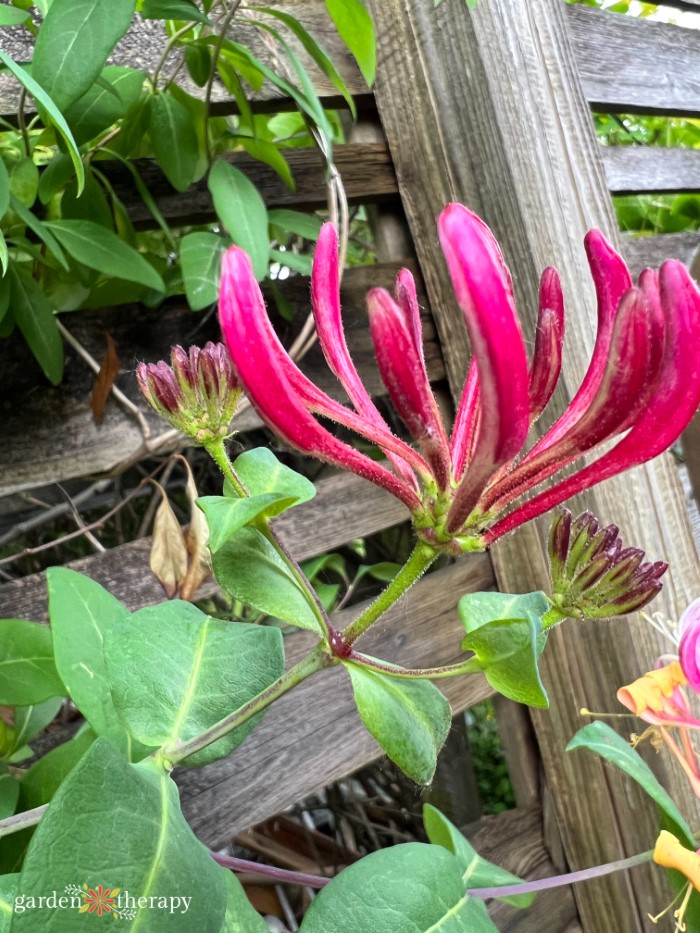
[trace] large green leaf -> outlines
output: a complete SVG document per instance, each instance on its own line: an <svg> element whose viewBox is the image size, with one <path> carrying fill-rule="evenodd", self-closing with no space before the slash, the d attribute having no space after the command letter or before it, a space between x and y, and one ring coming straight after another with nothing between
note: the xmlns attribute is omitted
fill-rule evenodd
<svg viewBox="0 0 700 933"><path fill-rule="evenodd" d="M451 721L451 710L447 700L434 684L427 680L395 678L346 661L344 665L350 677L359 714L365 726L391 760L416 782L426 784L430 782L435 771L438 754L449 732Z"/></svg>
<svg viewBox="0 0 700 933"><path fill-rule="evenodd" d="M84 166L76 143L65 119L56 104L39 83L29 74L27 70L13 61L4 51L0 50L0 60L14 75L45 111L64 140L75 169L80 191L84 182Z"/></svg>
<svg viewBox="0 0 700 933"><path fill-rule="evenodd" d="M136 0L53 0L37 36L32 65L32 75L52 99L59 110L63 111L85 94L95 82L113 48L129 27L136 7Z"/></svg>
<svg viewBox="0 0 700 933"><path fill-rule="evenodd" d="M133 933L220 933L224 921L227 893L224 871L213 861L205 847L195 838L181 813L176 785L152 759L139 765L129 765L104 738L96 741L62 784L32 838L19 881L19 895L36 897L54 890L59 892L78 887L120 889L122 901L114 905L127 911L126 892L132 898L165 898L164 905L140 906L134 901L134 917L123 917L117 926ZM76 907L42 909L41 933L74 933L81 925ZM31 910L13 916L11 933L36 933L36 917ZM111 911L100 918L90 914L89 926L100 930L115 927Z"/></svg>
<svg viewBox="0 0 700 933"><path fill-rule="evenodd" d="M50 615L56 667L73 701L98 735L107 735L120 747L128 747L128 737L120 722L111 697L104 654L105 635L117 621L127 615L127 609L100 585L89 578L67 568L55 567L47 571Z"/></svg>
<svg viewBox="0 0 700 933"><path fill-rule="evenodd" d="M326 6L341 37L355 58L366 82L370 87L374 82L376 70L376 46L374 26L372 19L362 0L326 0Z"/></svg>
<svg viewBox="0 0 700 933"><path fill-rule="evenodd" d="M20 788L20 784L18 780L4 763L0 761L0 821L14 814L16 809Z"/></svg>
<svg viewBox="0 0 700 933"><path fill-rule="evenodd" d="M155 157L171 185L179 192L184 192L189 188L197 172L199 156L199 145L197 135L189 112L183 104L168 92L155 94L150 100L149 132Z"/></svg>
<svg viewBox="0 0 700 933"><path fill-rule="evenodd" d="M269 928L260 915L255 911L247 897L244 889L235 874L229 871L226 875L227 893L228 897L225 918L220 933L269 933Z"/></svg>
<svg viewBox="0 0 700 933"><path fill-rule="evenodd" d="M9 186L11 198L19 202L25 207L31 207L36 199L40 178L39 171L31 156L20 159L12 164L9 170Z"/></svg>
<svg viewBox="0 0 700 933"><path fill-rule="evenodd" d="M30 13L26 10L19 9L11 6L4 5L0 7L0 26L14 26L22 24L30 17Z"/></svg>
<svg viewBox="0 0 700 933"><path fill-rule="evenodd" d="M300 627L322 634L321 626L315 611L284 561L263 534L255 528L242 527L231 536L227 543L212 555L212 566L217 580L230 595L262 612Z"/></svg>
<svg viewBox="0 0 700 933"><path fill-rule="evenodd" d="M197 505L205 514L209 530L208 546L212 554L216 552L228 542L235 532L261 515L266 514L286 503L286 508L297 500L286 498L274 492L250 497L239 498L212 496L197 499Z"/></svg>
<svg viewBox="0 0 700 933"><path fill-rule="evenodd" d="M154 747L173 746L194 738L265 689L283 673L284 657L281 632L278 628L222 621L206 615L194 606L183 601L170 601L155 607L148 607L117 621L107 633L105 642L108 674L115 706L130 733L143 744ZM260 719L256 717L187 760L187 764L200 765L225 757L246 738Z"/></svg>
<svg viewBox="0 0 700 933"><path fill-rule="evenodd" d="M22 809L26 810L47 804L53 797L63 781L77 764L95 740L95 733L89 728L84 728L70 740L52 749L28 769L24 776L21 784L20 799Z"/></svg>
<svg viewBox="0 0 700 933"><path fill-rule="evenodd" d="M222 160L217 160L211 168L208 179L208 184L217 216L235 243L247 252L250 258L256 278L261 281L267 273L269 250L268 223L267 210L260 194L254 184L236 167Z"/></svg>
<svg viewBox="0 0 700 933"><path fill-rule="evenodd" d="M142 92L145 76L143 72L133 68L118 66L107 66L101 72L102 84L94 83L88 91L67 109L64 115L71 129L78 145L84 144L111 126L127 112L138 100Z"/></svg>
<svg viewBox="0 0 700 933"><path fill-rule="evenodd" d="M268 447L259 447L246 451L238 457L233 464L235 472L251 496L257 496L269 493L274 493L287 499L292 499L298 504L308 501L316 495L314 484L305 477L280 462Z"/></svg>
<svg viewBox="0 0 700 933"><path fill-rule="evenodd" d="M546 634L542 632L541 617L549 608L549 602L543 593L536 592L524 595L514 595L502 593L483 593L467 594L461 598L459 605L460 617L468 633L462 643L462 649L475 652L472 670L483 670L488 681L494 689L513 700L537 707L547 707L548 699L538 670L538 658L546 644Z"/></svg>
<svg viewBox="0 0 700 933"><path fill-rule="evenodd" d="M6 874L0 876L0 933L9 933L13 912L14 901L20 874Z"/></svg>
<svg viewBox="0 0 700 933"><path fill-rule="evenodd" d="M677 836L694 849L698 846L692 831L670 796L660 784L650 768L635 749L606 723L599 721L595 721L583 727L572 739L567 746L567 751L584 748L594 752L610 762L634 779L656 803L671 822Z"/></svg>
<svg viewBox="0 0 700 933"><path fill-rule="evenodd" d="M457 828L438 810L429 804L424 804L423 811L424 826L430 842L444 847L459 859L463 870L462 878L467 889L486 887L494 887L522 883L522 879L481 857ZM527 894L506 896L502 900L517 907L526 908L531 905L535 896L533 892Z"/></svg>
<svg viewBox="0 0 700 933"><path fill-rule="evenodd" d="M0 704L23 706L41 702L53 696L62 696L65 691L54 661L51 633L48 627L38 623L23 620L9 619L0 621Z"/></svg>
<svg viewBox="0 0 700 933"><path fill-rule="evenodd" d="M89 268L113 277L137 283L160 292L165 292L165 286L160 276L141 254L120 239L115 233L95 223L84 220L59 220L45 223L69 254L76 260Z"/></svg>
<svg viewBox="0 0 700 933"><path fill-rule="evenodd" d="M274 209L269 212L269 224L279 227L283 230L309 240L316 241L320 233L323 221L315 215L287 209Z"/></svg>
<svg viewBox="0 0 700 933"><path fill-rule="evenodd" d="M20 220L24 223L44 242L48 249L65 271L68 272L69 268L64 255L59 245L50 230L13 194L11 197L11 202L12 208Z"/></svg>
<svg viewBox="0 0 700 933"><path fill-rule="evenodd" d="M192 22L199 22L210 25L210 19L190 0L144 0L141 13L144 19L174 19Z"/></svg>
<svg viewBox="0 0 700 933"><path fill-rule="evenodd" d="M218 297L221 260L226 247L226 241L220 236L207 232L193 232L184 236L180 243L180 256L183 278L188 302L192 310L198 311L215 303Z"/></svg>
<svg viewBox="0 0 700 933"><path fill-rule="evenodd" d="M444 848L416 842L398 845L374 852L343 871L316 895L302 923L301 933L421 933L498 933L489 918L483 901L465 895L461 864L458 859Z"/></svg>
<svg viewBox="0 0 700 933"><path fill-rule="evenodd" d="M0 160L0 218L2 218L8 210L10 202L10 180L7 169L1 158Z"/></svg>
<svg viewBox="0 0 700 933"><path fill-rule="evenodd" d="M11 303L15 320L29 346L46 376L52 383L57 384L61 381L63 373L63 345L55 317L42 288L23 268L13 264L9 270Z"/></svg>

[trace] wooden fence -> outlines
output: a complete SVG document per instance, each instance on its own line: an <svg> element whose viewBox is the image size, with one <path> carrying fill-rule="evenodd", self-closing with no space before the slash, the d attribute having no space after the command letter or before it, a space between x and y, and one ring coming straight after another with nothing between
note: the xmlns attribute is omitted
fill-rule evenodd
<svg viewBox="0 0 700 933"><path fill-rule="evenodd" d="M582 248L583 233L594 225L617 237L610 193L700 191L700 150L602 147L597 143L589 111L700 116L700 32L546 0L481 0L473 13L459 0L372 0L379 41L379 80L371 94L330 30L322 0L281 0L323 40L357 99L364 129L336 151L336 161L351 201L377 207L378 226L384 217L406 218L409 247L387 246L380 265L347 271L343 297L353 356L373 392L381 394L363 321L363 294L369 285L389 284L399 265L409 263L422 277L430 379L447 380L455 398L462 389L469 353L461 312L456 308L435 233L435 218L446 201L463 200L484 216L504 245L528 339L534 334L537 280L543 266L556 263L563 276L568 311L566 361L555 404L560 410L574 393L587 364L595 333L595 307ZM544 658L544 677L553 709L533 713L501 700L497 707L518 808L483 824L473 839L486 856L528 876L584 867L651 848L657 826L655 809L630 781L585 753L565 754L564 747L581 723L579 708L616 710L615 690L647 670L661 649L649 627L633 619L582 626L571 623L554 633ZM330 671L276 704L263 723L230 759L178 774L186 814L199 838L213 846L379 756L379 749L362 727L337 671ZM43 388L30 355L15 343L2 342L0 356L4 382L0 495L115 470L147 453L141 430L132 417L112 401L100 428L92 423L89 398L92 375L69 349L65 381L59 388ZM406 665L427 666L454 661L459 638L455 609L460 594L494 587L521 592L545 585L544 521L527 527L486 555L470 555L422 580L369 639L367 649ZM673 618L700 590L700 574L675 465L667 457L579 498L580 505L621 526L625 540L672 564L661 609ZM494 907L501 930L640 931L667 899L662 876L648 867L540 897L529 915ZM404 511L391 497L353 476L337 475L321 481L318 497L277 522L284 539L297 556L306 558L404 521ZM117 384L141 409L154 436L161 428L139 400L132 371L136 360L158 359L190 332L192 319L184 304L174 302L156 312L134 307L82 313L69 320L72 331L95 356L101 357L105 330L113 333L126 367ZM73 563L133 608L157 601L163 594L147 568L148 538ZM288 153L298 187L290 193L271 170L238 153L228 157L251 174L269 205L314 210L326 202L320 161L313 151L296 149ZM155 164L138 166L163 215L174 225L212 220L212 205L204 183L176 196ZM700 233L619 240L633 271L673 255L693 264ZM43 574L0 586L0 615L45 619L46 599ZM449 682L444 688L456 713L493 694L482 677ZM138 227L153 224L125 174L115 166L108 174ZM661 760L657 769L693 824L699 812L682 779ZM332 381L314 352L302 364L315 381L332 391ZM285 285L294 307L306 306L308 282L298 277ZM264 90L254 105L265 111L288 109L292 103ZM287 638L288 657L293 661L308 643L307 632ZM691 472L698 471L696 427L687 435ZM318 91L329 105L338 105L336 92L319 78ZM333 677L334 710L317 701ZM678 0L677 8L700 11L700 0ZM219 94L218 112L230 112L234 105ZM306 711L303 726L294 713L298 700ZM249 410L240 428L259 425ZM16 507L11 496L1 506L7 512ZM358 610L340 612L337 625ZM403 634L391 621L406 620Z"/></svg>

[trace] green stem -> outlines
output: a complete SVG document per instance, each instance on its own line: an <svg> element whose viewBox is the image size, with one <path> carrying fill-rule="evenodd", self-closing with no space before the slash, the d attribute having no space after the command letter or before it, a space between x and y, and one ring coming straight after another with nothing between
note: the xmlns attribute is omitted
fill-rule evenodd
<svg viewBox="0 0 700 933"><path fill-rule="evenodd" d="M419 542L406 563L394 579L373 603L349 626L342 632L343 640L347 645L351 645L414 584L434 561L438 555L438 551L423 542Z"/></svg>
<svg viewBox="0 0 700 933"><path fill-rule="evenodd" d="M335 632L322 606L315 591L304 574L300 566L294 559L267 520L263 519L256 522L255 526L266 538L272 545L283 560L298 584L314 612L328 641ZM249 493L237 475L226 452L224 441L220 440L209 444L206 448L239 497L244 498L249 497Z"/></svg>
<svg viewBox="0 0 700 933"><path fill-rule="evenodd" d="M170 747L165 747L156 753L156 757L162 758L171 766L205 748L249 720L302 681L314 673L328 666L332 661L323 643L319 643L311 652L262 692L235 711L224 718L204 732L185 743L177 743Z"/></svg>
<svg viewBox="0 0 700 933"><path fill-rule="evenodd" d="M38 824L48 807L48 803L30 810L8 817L0 822L0 838Z"/></svg>
<svg viewBox="0 0 700 933"><path fill-rule="evenodd" d="M562 611L554 604L541 618L542 629L546 630L560 623L571 616L567 613Z"/></svg>
<svg viewBox="0 0 700 933"><path fill-rule="evenodd" d="M410 669L380 661L353 650L347 660L395 678L404 679L437 679L482 672L482 667L476 657L472 657L467 660L448 665L431 668Z"/></svg>

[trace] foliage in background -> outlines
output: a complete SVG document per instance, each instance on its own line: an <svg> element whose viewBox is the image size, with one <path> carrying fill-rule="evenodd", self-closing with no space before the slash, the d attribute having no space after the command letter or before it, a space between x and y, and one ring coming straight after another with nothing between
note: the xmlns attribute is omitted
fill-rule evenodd
<svg viewBox="0 0 700 933"><path fill-rule="evenodd" d="M26 28L37 36L32 64L18 64L0 51L0 68L15 79L21 89L15 122L0 120L0 337L19 328L50 381L61 381L64 350L54 313L138 301L149 307L184 291L193 310L201 310L216 301L220 252L233 241L251 253L259 280L284 268L306 273L310 267L303 245L315 239L321 222L292 210L268 211L256 187L241 171L219 157L240 150L271 167L291 191L295 182L283 150L297 146L318 146L330 172L333 162L333 144L344 137L338 115L324 110L300 54L334 86L354 115L354 102L330 57L296 18L273 7L244 8L234 0L55 0L13 0L13 5L0 7L0 25ZM173 189L181 193L206 176L219 223L200 229L171 230L139 173L138 158L154 157ZM106 64L136 15L162 21L168 38L161 58L149 75L140 69ZM373 25L360 0L327 0L328 11L368 82L373 81L375 66ZM153 231L137 231L109 177L109 162L124 164L152 217ZM285 63L281 71L269 67L246 46L229 37L239 19L254 29ZM252 101L263 85L295 103L296 113L257 114ZM237 105L237 115L213 116L211 102L214 86L221 84ZM196 97L176 81L184 75L202 90ZM29 118L27 98L34 98L38 115ZM38 27L30 16L33 5L44 18Z"/></svg>

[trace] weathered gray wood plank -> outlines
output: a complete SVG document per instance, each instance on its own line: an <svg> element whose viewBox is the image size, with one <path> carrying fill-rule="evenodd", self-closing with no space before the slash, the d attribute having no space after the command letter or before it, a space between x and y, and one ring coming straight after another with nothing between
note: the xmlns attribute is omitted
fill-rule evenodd
<svg viewBox="0 0 700 933"><path fill-rule="evenodd" d="M0 342L0 370L3 374L3 393L0 406L3 428L3 454L0 460L0 495L70 478L111 471L135 456L143 449L141 432L134 419L110 398L103 423L95 427L89 405L93 376L87 366L68 349L65 377L60 387L49 387L23 341L15 337ZM169 428L143 403L135 381L136 362L162 359L174 343L203 343L208 339L218 339L218 327L213 314L206 322L175 301L155 310L131 306L63 316L68 328L98 360L104 355L106 331L114 337L123 368L116 384L144 411L154 436ZM392 287L399 263L354 268L346 273L343 286L343 304L350 349L371 391L378 394L384 391L375 366L364 306L365 292L373 285ZM280 284L296 311L296 328L304 321L310 307L308 278L293 277ZM325 364L317 347L304 358L302 368L325 390L338 394L340 386ZM426 312L427 358L431 378L440 378L444 372L432 322ZM248 430L261 423L249 408L238 419L239 430Z"/></svg>
<svg viewBox="0 0 700 933"><path fill-rule="evenodd" d="M402 503L385 491L352 474L339 473L317 482L317 497L289 511L274 522L285 543L297 559L304 560L333 549L356 538L362 538L407 520L408 514ZM156 604L164 599L163 589L149 568L150 536L69 563L69 567L96 580L133 611L144 606ZM37 573L0 586L0 618L25 618L41 621L48 619L45 574ZM216 583L209 579L198 592L198 599L216 592ZM200 489L202 495L220 493L220 488Z"/></svg>
<svg viewBox="0 0 700 933"><path fill-rule="evenodd" d="M616 225L588 106L582 93L568 36L566 8L557 0L489 0L467 15L460 4L442 4L435 10L419 0L375 0L372 5L381 41L376 99L395 164L401 192L455 393L466 370L468 355L462 317L453 300L434 232L435 217L447 200L462 200L480 213L496 232L514 275L516 294L528 341L534 334L539 274L546 265L555 264L562 273L567 304L567 354L555 404L558 413L577 390L588 363L595 332L595 303L582 245L585 230L595 225L615 239ZM589 755L564 753L565 745L581 725L579 708L616 709L615 690L648 669L662 649L659 638L642 623L621 620L612 625L564 626L553 634L543 658L543 672L551 700L551 710L532 714L547 779L555 800L557 819L568 861L574 869L640 851L653 844L658 825L656 813L640 793ZM700 588L700 579L682 493L669 456L580 498L603 521L620 523L625 539L647 549L652 560L663 555L674 568L664 596L655 606L675 618ZM582 886L575 893L585 929L639 931L666 893L659 875L645 868L631 878L612 877ZM496 547L493 554L500 589L519 592L546 585L546 518L538 528L530 525ZM663 761L656 762L674 797L693 813L695 805L682 778ZM675 44L672 53L682 60L684 52Z"/></svg>
<svg viewBox="0 0 700 933"><path fill-rule="evenodd" d="M253 0L245 6L274 6L299 19L328 53L353 96L369 97L369 92L353 58L338 36L322 0L283 0L269 4L263 0ZM164 50L167 36L162 22L142 19L137 16L130 30L118 45L112 57L112 63L137 68L151 75ZM262 37L260 31L248 23L246 14L241 12L234 20L229 31L229 37L243 44L270 67L281 69L283 74L294 80L285 59L273 51ZM328 107L347 107L333 85L315 66L295 39L290 36L290 41L311 74L317 93ZM2 48L17 61L30 61L33 53L33 39L26 30L4 28ZM250 91L251 103L257 111L292 109L295 105L267 81L259 92ZM0 114L11 114L16 110L18 99L18 84L3 74L0 78ZM236 113L236 108L225 88L217 81L214 86L212 97L214 103L212 113ZM176 80L191 94L202 99L205 91L195 85L183 69ZM169 57L172 64L164 69L163 80L167 78L182 57L180 52Z"/></svg>
<svg viewBox="0 0 700 933"><path fill-rule="evenodd" d="M700 149L641 146L616 146L612 147L601 147L601 151L607 183L611 193L620 195L627 194L690 192L700 191Z"/></svg>
<svg viewBox="0 0 700 933"><path fill-rule="evenodd" d="M664 260L671 258L679 259L688 266L692 267L700 245L700 231L694 231L685 233L638 237L626 235L622 237L623 254L632 273L635 278L644 267L658 268Z"/></svg>
<svg viewBox="0 0 700 933"><path fill-rule="evenodd" d="M551 876L557 873L547 852L544 835L542 813L538 804L524 806L519 804L518 808L493 816L486 816L473 826L462 827L473 846L482 857L495 862L520 877L529 881ZM573 892L569 887L539 893L531 907L526 910L520 910L498 901L492 901L489 906L489 913L500 933L573 933L581 930Z"/></svg>
<svg viewBox="0 0 700 933"><path fill-rule="evenodd" d="M292 148L281 151L289 163L296 185L291 191L274 170L243 152L227 153L223 158L243 171L257 187L269 208L282 207L306 210L325 208L327 203L324 163L318 151L311 148ZM397 186L391 159L384 143L337 145L334 150L334 162L341 176L350 203L381 203L396 196ZM184 193L175 192L154 160L141 158L134 163L162 214L172 226L207 223L216 220L206 180L202 179ZM123 164L113 161L101 162L99 167L109 179L116 193L125 204L134 226L140 229L154 228L158 225L138 194L131 173Z"/></svg>
<svg viewBox="0 0 700 933"><path fill-rule="evenodd" d="M214 849L226 844L232 834L260 822L316 790L342 778L381 756L380 748L363 727L356 712L347 675L337 668L312 677L273 705L260 725L230 758L203 768L175 772L180 786L184 813L197 836ZM462 593L487 589L494 583L489 558L485 555L471 555L452 566L425 577L368 634L361 644L367 653L413 667L452 663L460 657L459 645L463 634L455 609ZM480 674L474 677L438 681L456 713L493 694ZM301 631L286 638L287 660L291 663L313 644L313 636ZM359 607L344 611L336 617L342 627L358 612Z"/></svg>
<svg viewBox="0 0 700 933"><path fill-rule="evenodd" d="M635 112L689 115L700 113L700 32L678 26L629 17L585 7L566 5L564 12L585 97L596 110L629 113Z"/></svg>

